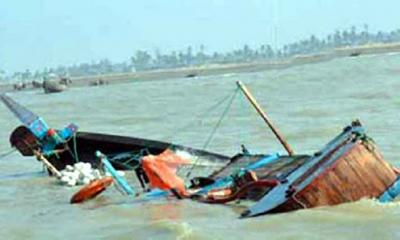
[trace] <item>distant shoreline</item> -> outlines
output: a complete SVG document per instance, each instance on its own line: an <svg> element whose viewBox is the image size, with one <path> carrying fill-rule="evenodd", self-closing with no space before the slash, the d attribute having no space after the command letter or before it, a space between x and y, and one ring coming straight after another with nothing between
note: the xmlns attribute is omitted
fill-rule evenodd
<svg viewBox="0 0 400 240"><path fill-rule="evenodd" d="M140 81L158 80L176 78L186 78L200 76L218 75L232 73L257 72L278 69L283 69L306 64L328 61L338 58L345 57L356 57L360 55L381 54L395 52L400 52L400 43L392 43L390 44L372 44L354 47L339 48L329 51L307 55L302 55L276 60L254 62L242 63L237 63L217 64L171 69L165 69L127 73L98 75L93 76L75 77L71 78L72 82L71 87L77 87L88 86L92 83L101 79L110 84L123 83ZM17 91L13 89L13 84L0 84L0 92ZM29 84L25 90L33 89L33 85Z"/></svg>

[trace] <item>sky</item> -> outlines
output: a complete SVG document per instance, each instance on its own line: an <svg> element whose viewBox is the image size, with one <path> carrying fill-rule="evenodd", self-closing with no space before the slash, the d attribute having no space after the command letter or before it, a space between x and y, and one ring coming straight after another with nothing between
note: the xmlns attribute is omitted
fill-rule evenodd
<svg viewBox="0 0 400 240"><path fill-rule="evenodd" d="M400 28L399 0L296 0L134 0L1 0L0 9L0 68L8 73L28 69L32 71L41 70L45 67L55 67L59 65L69 65L95 61L106 58L114 62L126 61L138 50L169 52L173 50L184 50L190 45L197 48L204 43L206 52L227 51L241 47L245 44L252 46L268 43L275 47L308 37L312 34L324 36L336 30L346 29L353 25L360 29L367 23L371 32L380 30L387 31Z"/></svg>

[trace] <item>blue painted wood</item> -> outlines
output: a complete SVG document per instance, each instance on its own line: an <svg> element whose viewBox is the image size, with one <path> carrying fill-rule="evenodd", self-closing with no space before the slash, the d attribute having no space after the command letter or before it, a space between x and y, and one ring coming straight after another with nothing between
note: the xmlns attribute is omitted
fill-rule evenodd
<svg viewBox="0 0 400 240"><path fill-rule="evenodd" d="M107 172L109 172L116 181L119 186L129 195L134 195L135 193L135 191L130 186L127 182L124 177L120 176L116 171L115 169L108 160L106 156L99 151L96 151L96 157L97 157L101 158L103 165Z"/></svg>
<svg viewBox="0 0 400 240"><path fill-rule="evenodd" d="M39 140L43 140L49 130L49 126L47 124L44 119L34 113L25 107L21 105L15 101L10 97L6 95L1 95L0 98L3 103L7 106L9 110L13 112L16 117L21 121L21 123L31 130L31 131ZM69 126L58 132L59 136L64 140L72 136L77 130L77 126L71 123Z"/></svg>
<svg viewBox="0 0 400 240"><path fill-rule="evenodd" d="M43 139L46 135L49 129L49 128L47 124L41 117L37 117L36 119L27 126L32 132L39 140L43 140Z"/></svg>
<svg viewBox="0 0 400 240"><path fill-rule="evenodd" d="M379 202L384 203L393 201L396 197L400 195L400 176L382 195L378 198Z"/></svg>
<svg viewBox="0 0 400 240"><path fill-rule="evenodd" d="M205 194L210 191L214 189L222 188L227 187L233 184L233 178L232 176L228 176L226 177L220 178L216 180L213 184L203 187L202 189L197 192L197 194ZM279 155L280 154L276 153L267 156L254 163L250 164L244 168L240 170L239 174L250 170L254 170L264 166L273 162L279 159Z"/></svg>
<svg viewBox="0 0 400 240"><path fill-rule="evenodd" d="M56 134L55 134L50 137L47 136L47 131L48 133L49 128L46 123L43 119L39 117L37 120L32 123L30 127L31 131L33 131L34 135L39 139L43 147L42 148L42 152L46 155L50 155L54 153L55 152L53 152L57 145L64 143L65 143L65 141L73 136L77 130L78 127L74 124L71 124L65 128L61 130L56 130Z"/></svg>
<svg viewBox="0 0 400 240"><path fill-rule="evenodd" d="M64 140L66 140L72 137L78 130L78 126L75 124L72 123L60 131L58 131L58 135Z"/></svg>
<svg viewBox="0 0 400 240"><path fill-rule="evenodd" d="M201 189L201 190L196 193L198 194L204 194L213 189L216 189L226 187L232 184L233 184L233 178L230 176L222 178L219 179L214 183ZM280 154L277 153L273 154L263 158L256 162L252 164L250 164L240 171L242 171L255 170L256 169L264 166L273 162L277 160L279 160L279 155ZM151 192L146 193L139 198L142 200L153 200L163 198L171 195L169 191L164 191L160 189L156 188L149 191Z"/></svg>
<svg viewBox="0 0 400 240"><path fill-rule="evenodd" d="M204 187L197 192L195 193L200 194L205 194L210 191L214 189L222 188L227 187L233 184L233 178L232 176L228 176L223 178L218 179L212 184Z"/></svg>
<svg viewBox="0 0 400 240"><path fill-rule="evenodd" d="M271 163L279 159L279 155L278 153L274 153L260 160L245 167L245 170L249 171L250 170L255 170L266 165Z"/></svg>
<svg viewBox="0 0 400 240"><path fill-rule="evenodd" d="M149 192L144 193L138 196L134 195L136 196L131 197L124 201L120 203L123 204L129 204L129 206L132 206L132 204L146 203L151 201L155 201L165 199L169 200L170 198L167 197L172 196L172 195L170 192L161 190L157 188L156 188L154 189L153 189Z"/></svg>
<svg viewBox="0 0 400 240"><path fill-rule="evenodd" d="M34 121L38 118L38 116L26 108L15 101L10 97L4 94L0 96L0 98L4 104L8 107L9 110L13 112L16 117L27 127Z"/></svg>
<svg viewBox="0 0 400 240"><path fill-rule="evenodd" d="M156 188L154 189L153 189L149 192L145 193L142 198L149 200L157 199L169 196L170 195L171 195L169 191L166 191Z"/></svg>
<svg viewBox="0 0 400 240"><path fill-rule="evenodd" d="M242 213L241 217L250 217L260 215L269 211L279 206L288 200L286 194L290 188L293 183L299 178L303 176L308 170L312 168L320 161L333 151L337 146L348 138L349 138L352 133L362 134L365 130L361 127L352 127L343 132L336 137L326 145L321 154L316 157L311 157L304 165L300 167L289 175L284 183L281 184L272 189L271 191L255 204ZM308 177L304 183L299 186L296 186L296 190L295 194L303 189L323 171L339 157L344 153L342 152L350 149L353 144L347 144L343 150L333 155L330 160L324 164L312 174Z"/></svg>

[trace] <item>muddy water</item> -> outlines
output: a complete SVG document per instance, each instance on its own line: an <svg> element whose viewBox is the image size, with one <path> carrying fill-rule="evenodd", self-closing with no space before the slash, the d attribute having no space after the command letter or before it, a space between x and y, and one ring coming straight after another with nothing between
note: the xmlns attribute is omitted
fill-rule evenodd
<svg viewBox="0 0 400 240"><path fill-rule="evenodd" d="M77 123L82 130L128 135L168 141L211 150L229 155L235 154L243 143L253 153L283 152L282 148L242 96L238 95L209 144L207 140L227 106L226 102L215 107L216 103L229 96L236 90L235 81L240 80L247 84L261 104L284 134L297 153L311 153L319 149L354 119L360 119L380 147L386 159L394 165L400 165L399 137L400 77L400 55L392 54L339 59L323 63L295 67L284 70L253 73L231 74L210 77L141 82L101 87L71 89L60 94L46 95L38 91L10 94L18 101L42 116L54 127L60 128L71 122ZM120 196L116 190L110 189L97 199L79 206L72 206L68 203L71 196L77 189L58 186L52 178L45 177L41 166L35 159L22 158L16 153L0 160L0 239L236 239L399 239L400 204L394 203L383 205L371 200L364 200L354 203L244 220L237 219L241 206L212 206L186 201L159 201L151 203L136 203L131 199ZM0 154L9 151L8 135L18 122L1 104L0 109Z"/></svg>

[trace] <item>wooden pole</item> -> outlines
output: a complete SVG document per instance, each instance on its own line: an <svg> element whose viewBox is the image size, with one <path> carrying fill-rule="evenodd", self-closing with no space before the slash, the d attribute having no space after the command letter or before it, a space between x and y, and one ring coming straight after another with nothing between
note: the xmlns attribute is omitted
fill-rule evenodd
<svg viewBox="0 0 400 240"><path fill-rule="evenodd" d="M294 154L293 151L287 142L283 137L279 131L273 124L272 122L257 102L256 100L247 88L242 82L238 81L237 82L238 87L239 87L256 110L266 123L280 142L283 146L287 152L290 157Z"/></svg>
<svg viewBox="0 0 400 240"><path fill-rule="evenodd" d="M40 152L36 150L33 150L34 155L36 156L38 160L42 161L44 164L49 170L51 172L58 178L61 178L61 174Z"/></svg>
<svg viewBox="0 0 400 240"><path fill-rule="evenodd" d="M39 161L43 162L44 165L48 168L50 172L58 178L61 178L62 175L61 174L43 155L40 151L36 149L29 143L23 138L21 139L14 139L16 143L17 140L20 147L22 146L25 148L29 148L32 152L31 154L29 151L29 155L33 154ZM37 146L39 143L36 142L36 139L34 145ZM13 137L14 136L10 137L13 138Z"/></svg>

